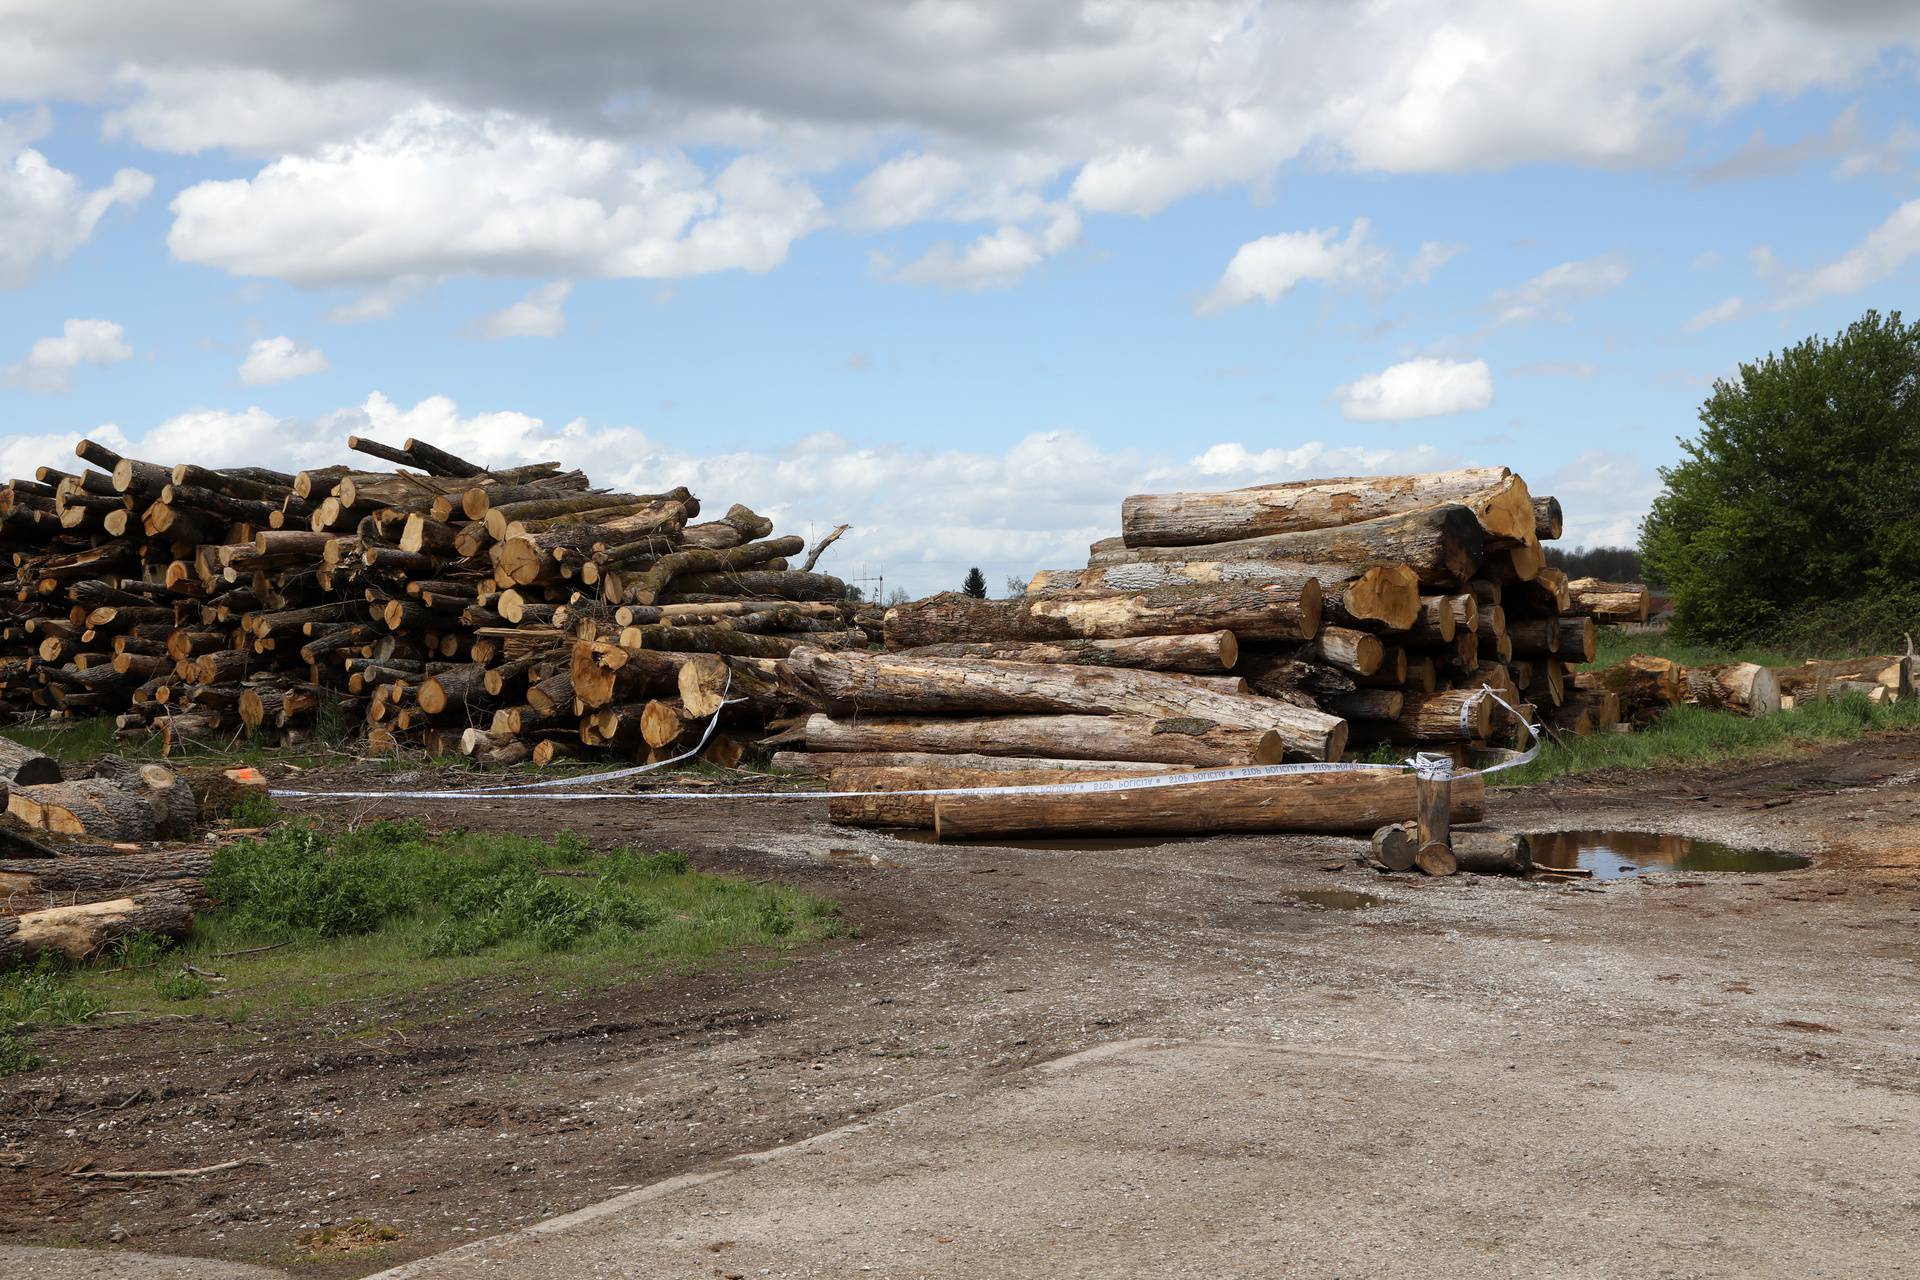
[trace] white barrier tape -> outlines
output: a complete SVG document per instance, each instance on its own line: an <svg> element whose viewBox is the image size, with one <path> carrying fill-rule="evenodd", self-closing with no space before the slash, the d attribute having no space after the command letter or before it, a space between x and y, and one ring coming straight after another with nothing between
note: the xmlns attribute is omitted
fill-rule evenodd
<svg viewBox="0 0 1920 1280"><path fill-rule="evenodd" d="M1111 793L1283 776L1351 772L1396 772L1421 769L1418 758L1400 763L1304 763L1237 766L1091 781L955 788L932 788L883 792L822 790L738 792L692 791L580 792L561 793L534 791L527 785L458 791L440 790L335 791L269 790L276 799L355 799L577 801L713 799L833 799L877 796L1028 795ZM716 711L698 745L672 760L600 774L542 782L533 786L578 785L648 772L693 757L703 748L719 719ZM1539 727L1527 722L1533 745L1514 759L1481 769L1449 774L1454 778L1488 774L1523 765L1538 757L1542 744ZM1518 712L1485 685L1469 702L1488 695L1518 718ZM1451 768L1449 757L1426 757L1446 761Z"/></svg>

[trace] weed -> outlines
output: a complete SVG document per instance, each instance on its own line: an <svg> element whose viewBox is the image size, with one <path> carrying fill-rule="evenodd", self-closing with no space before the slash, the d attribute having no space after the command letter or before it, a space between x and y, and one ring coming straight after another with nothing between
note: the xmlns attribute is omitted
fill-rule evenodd
<svg viewBox="0 0 1920 1280"><path fill-rule="evenodd" d="M1856 692L1841 698L1755 718L1685 706L1672 707L1653 724L1628 734L1600 734L1551 740L1534 763L1495 775L1496 785L1523 785L1566 774L1605 768L1645 768L1788 751L1809 742L1853 740L1873 731L1920 726L1920 702L1877 704Z"/></svg>
<svg viewBox="0 0 1920 1280"><path fill-rule="evenodd" d="M279 819L277 808L270 796L261 790L248 790L233 802L225 817L236 826L246 828L262 828L270 826Z"/></svg>
<svg viewBox="0 0 1920 1280"><path fill-rule="evenodd" d="M169 1001L184 1001L204 998L211 994L212 988L206 980L182 968L161 979L156 985L156 991L161 999Z"/></svg>
<svg viewBox="0 0 1920 1280"><path fill-rule="evenodd" d="M300 1244L312 1255L322 1256L355 1253L374 1248L402 1239L402 1233L392 1225L376 1223L364 1217L357 1217L347 1222L300 1236Z"/></svg>
<svg viewBox="0 0 1920 1280"><path fill-rule="evenodd" d="M31 1070L40 1065L43 1060L34 1052L27 1038L0 1032L0 1076Z"/></svg>
<svg viewBox="0 0 1920 1280"><path fill-rule="evenodd" d="M131 970L141 970L154 968L175 945L171 939L148 933L133 934L117 942L111 952L115 967Z"/></svg>
<svg viewBox="0 0 1920 1280"><path fill-rule="evenodd" d="M0 975L0 1026L65 1025L88 1021L106 1007L101 999L72 983L72 967L55 956L43 955L32 966Z"/></svg>

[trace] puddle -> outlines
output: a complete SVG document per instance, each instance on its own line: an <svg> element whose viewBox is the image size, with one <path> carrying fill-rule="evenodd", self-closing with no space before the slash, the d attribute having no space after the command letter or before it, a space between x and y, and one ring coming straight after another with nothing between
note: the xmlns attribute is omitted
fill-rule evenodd
<svg viewBox="0 0 1920 1280"><path fill-rule="evenodd" d="M1018 840L938 841L933 831L921 829L901 829L886 832L891 838L920 844L937 844L953 848L975 847L1024 850L1098 852L1157 848L1186 842L1178 839L1139 837L1061 837Z"/></svg>
<svg viewBox="0 0 1920 1280"><path fill-rule="evenodd" d="M1573 868L1588 870L1596 880L1615 879L1643 872L1760 873L1787 871L1812 865L1811 857L1772 850L1744 849L1713 841L1640 832L1574 831L1530 834L1533 861L1540 869Z"/></svg>
<svg viewBox="0 0 1920 1280"><path fill-rule="evenodd" d="M1329 910L1358 910L1383 905L1387 899L1374 895L1351 890L1320 888L1297 889L1284 888L1277 891L1282 895L1278 901L1285 903L1297 903Z"/></svg>

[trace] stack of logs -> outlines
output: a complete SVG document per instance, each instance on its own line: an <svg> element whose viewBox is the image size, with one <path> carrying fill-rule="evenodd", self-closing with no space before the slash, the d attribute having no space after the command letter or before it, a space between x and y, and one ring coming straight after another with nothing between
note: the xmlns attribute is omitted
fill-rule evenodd
<svg viewBox="0 0 1920 1280"><path fill-rule="evenodd" d="M1442 473L1307 481L1220 492L1132 496L1122 507L1122 536L1095 543L1086 568L1038 573L1021 599L993 601L945 594L887 611L884 656L802 649L789 659L790 673L825 709L785 736L822 758L784 752L775 763L831 770L835 790L898 792L1003 783L1010 786L1276 761L1339 762L1354 747L1397 759L1418 750L1478 763L1524 744L1529 718L1578 734L1613 725L1618 697L1575 672L1594 657L1597 620L1645 619L1646 591L1567 577L1546 565L1541 543L1561 535L1561 508L1504 467ZM1271 777L1256 781L1072 794L853 797L833 802L835 819L861 825L932 826L945 838L1060 829L1364 831L1412 815L1412 778L1377 772ZM1476 782L1455 787L1456 820L1467 821L1482 802ZM1517 708L1518 717L1479 693L1486 687Z"/></svg>
<svg viewBox="0 0 1920 1280"><path fill-rule="evenodd" d="M71 776L56 760L0 737L0 792L9 818L0 824L0 969L53 953L78 962L134 935L183 937L204 897L201 881L211 861L205 848L163 848L157 843L190 839L198 826L198 804L189 783L162 764L135 764L109 754Z"/></svg>
<svg viewBox="0 0 1920 1280"><path fill-rule="evenodd" d="M772 522L743 506L697 524L701 503L684 488L645 494L607 492L554 462L491 471L418 439L393 447L353 437L348 446L393 468L333 466L291 474L253 467L159 466L84 440L74 452L91 467L72 474L50 468L0 489L0 537L16 573L0 636L0 712L11 716L117 714L122 732L220 744L244 730L282 744L363 737L375 752L409 743L439 754L459 749L498 764L547 761L573 747L609 747L642 759L679 752L730 688L736 727L790 708L776 662L802 643L829 650L869 644L839 579L813 571L820 547L798 568L801 538L773 536ZM723 737L709 745L715 759L737 760L741 742Z"/></svg>
<svg viewBox="0 0 1920 1280"><path fill-rule="evenodd" d="M1836 660L1812 660L1797 666L1770 667L1742 662L1690 668L1664 657L1637 654L1590 674L1592 681L1616 694L1623 722L1635 726L1650 724L1674 706L1687 705L1754 716L1858 693L1874 703L1895 703L1914 697L1915 655L1910 647L1905 655L1878 655Z"/></svg>

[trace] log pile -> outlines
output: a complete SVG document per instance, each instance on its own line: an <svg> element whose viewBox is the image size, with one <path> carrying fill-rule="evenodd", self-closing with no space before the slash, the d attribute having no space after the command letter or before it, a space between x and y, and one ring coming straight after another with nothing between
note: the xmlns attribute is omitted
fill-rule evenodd
<svg viewBox="0 0 1920 1280"><path fill-rule="evenodd" d="M0 716L116 715L122 733L219 744L244 732L288 746L314 739L362 739L376 752L411 744L438 753L462 750L502 765L600 747L643 759L680 751L727 687L746 702L729 721L740 726L788 707L777 666L795 647L866 647L843 582L814 568L820 549L796 569L804 544L743 505L701 521L701 502L684 487L649 493L612 493L554 462L490 471L419 439L395 446L349 437L347 446L369 461L298 472L153 464L83 440L73 473L48 467L0 488L0 536L15 572L0 624ZM721 739L711 750L737 759L738 741Z"/></svg>
<svg viewBox="0 0 1920 1280"><path fill-rule="evenodd" d="M1593 659L1598 616L1618 613L1617 592L1571 592L1564 574L1546 567L1541 543L1560 534L1558 502L1534 498L1519 475L1498 466L1410 476L1325 479L1220 492L1137 495L1122 504L1120 536L1093 544L1086 567L1038 573L1021 599L983 600L950 593L894 607L883 616L884 654L802 649L790 657L787 675L822 708L782 737L806 750L778 755L774 763L831 771L836 789L916 790L978 785L980 759L1018 759L1008 776L1096 780L1143 767L1189 768L1289 761L1341 761L1350 751L1444 752L1464 762L1527 740L1519 718L1475 693L1489 686L1525 715L1583 734L1617 719L1613 695L1579 688L1575 670ZM917 798L836 804L838 821L931 827L955 839L1044 830L1349 830L1360 832L1412 815L1412 781L1346 774L1067 795ZM1462 822L1476 815L1480 793L1464 784L1457 797Z"/></svg>
<svg viewBox="0 0 1920 1280"><path fill-rule="evenodd" d="M162 765L134 763L108 754L70 777L58 767L25 771L42 780L0 786L7 816L0 820L0 969L53 953L79 962L135 935L184 936L204 896L201 883L211 860L203 849L160 849L156 841L191 839L198 831L199 809L190 784ZM0 756L10 760L34 753L0 738Z"/></svg>

